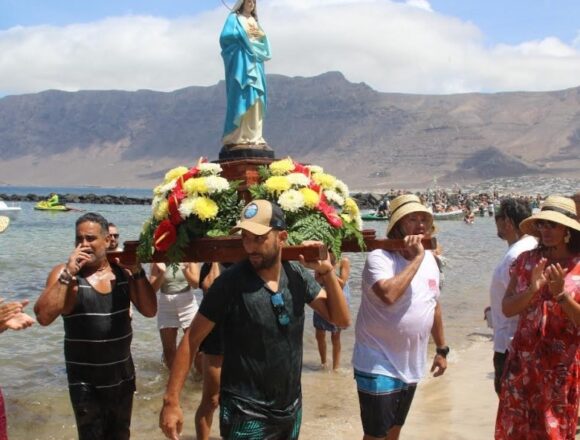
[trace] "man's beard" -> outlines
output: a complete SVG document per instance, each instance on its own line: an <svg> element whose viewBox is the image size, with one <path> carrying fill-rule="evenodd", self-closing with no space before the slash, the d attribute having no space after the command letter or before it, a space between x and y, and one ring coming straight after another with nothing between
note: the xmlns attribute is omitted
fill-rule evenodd
<svg viewBox="0 0 580 440"><path fill-rule="evenodd" d="M278 257L279 251L279 247L277 244L274 249L270 252L266 254L261 254L261 260L258 264L253 261L251 259L250 262L255 270L261 270L270 268L276 264Z"/></svg>

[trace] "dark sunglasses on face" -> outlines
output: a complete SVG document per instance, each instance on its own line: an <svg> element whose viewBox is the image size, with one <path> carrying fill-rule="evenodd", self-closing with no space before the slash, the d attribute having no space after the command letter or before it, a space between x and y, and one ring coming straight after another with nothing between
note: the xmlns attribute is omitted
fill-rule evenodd
<svg viewBox="0 0 580 440"><path fill-rule="evenodd" d="M108 234L113 238L119 238L119 234Z"/></svg>
<svg viewBox="0 0 580 440"><path fill-rule="evenodd" d="M279 324L282 326L285 326L289 324L290 320L287 310L285 306L282 294L279 292L271 295L271 302Z"/></svg>
<svg viewBox="0 0 580 440"><path fill-rule="evenodd" d="M558 225L559 224L551 221L543 220L539 220L535 222L535 227L537 230L550 229L555 229Z"/></svg>

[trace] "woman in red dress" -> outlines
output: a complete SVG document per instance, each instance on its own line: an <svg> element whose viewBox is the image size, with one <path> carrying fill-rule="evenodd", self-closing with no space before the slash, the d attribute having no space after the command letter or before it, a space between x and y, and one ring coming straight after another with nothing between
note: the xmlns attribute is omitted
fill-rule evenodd
<svg viewBox="0 0 580 440"><path fill-rule="evenodd" d="M576 219L575 203L570 199L558 196L550 196L545 201L540 212L523 221L519 228L525 233L537 236L540 244L537 249L522 253L512 268L512 277L502 305L505 316L520 315L518 326L511 345L503 378L494 438L514 440L575 439L579 400L580 379L580 224Z"/></svg>

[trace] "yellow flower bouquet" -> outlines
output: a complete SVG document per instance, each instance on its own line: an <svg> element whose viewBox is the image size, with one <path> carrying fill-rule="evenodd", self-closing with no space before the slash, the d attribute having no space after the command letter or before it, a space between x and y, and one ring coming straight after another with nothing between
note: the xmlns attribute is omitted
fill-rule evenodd
<svg viewBox="0 0 580 440"><path fill-rule="evenodd" d="M362 221L359 209L355 201L350 197L347 185L332 175L325 173L321 167L314 165L304 165L294 161L289 157L259 168L260 182L248 188L253 199L266 199L277 203L284 211L288 228L290 245L297 245L306 240L318 240L323 242L332 250L335 255L339 256L343 239L355 239L363 249Z"/></svg>
<svg viewBox="0 0 580 440"><path fill-rule="evenodd" d="M152 216L144 225L140 238L138 256L141 261L148 261L155 250L166 252L169 261L175 263L181 261L186 248L192 238L226 236L238 219L243 205L238 199L237 188L240 181L230 181L220 176L222 170L219 164L210 163L201 158L195 167L189 168L182 166L169 170L166 174L163 182L153 190Z"/></svg>

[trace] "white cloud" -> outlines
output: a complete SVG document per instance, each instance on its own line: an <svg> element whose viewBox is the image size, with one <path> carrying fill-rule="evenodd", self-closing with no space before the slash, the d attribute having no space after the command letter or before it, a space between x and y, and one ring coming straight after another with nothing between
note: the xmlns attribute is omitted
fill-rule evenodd
<svg viewBox="0 0 580 440"><path fill-rule="evenodd" d="M274 58L267 65L267 72L290 75L310 76L333 70L342 71L350 81L364 82L381 91L416 93L452 93L474 91L539 90L559 89L580 85L580 35L569 44L549 36L540 41L530 41L511 46L486 47L483 34L473 24L437 13L427 0L406 0L402 3L384 0L259 0L260 19L271 41ZM28 93L53 88L67 90L92 89L119 89L134 90L142 88L167 91L191 85L211 85L222 79L223 71L218 39L227 12L223 6L196 16L177 20L140 16L126 16L62 27L45 26L12 28L0 32L0 93Z"/></svg>

